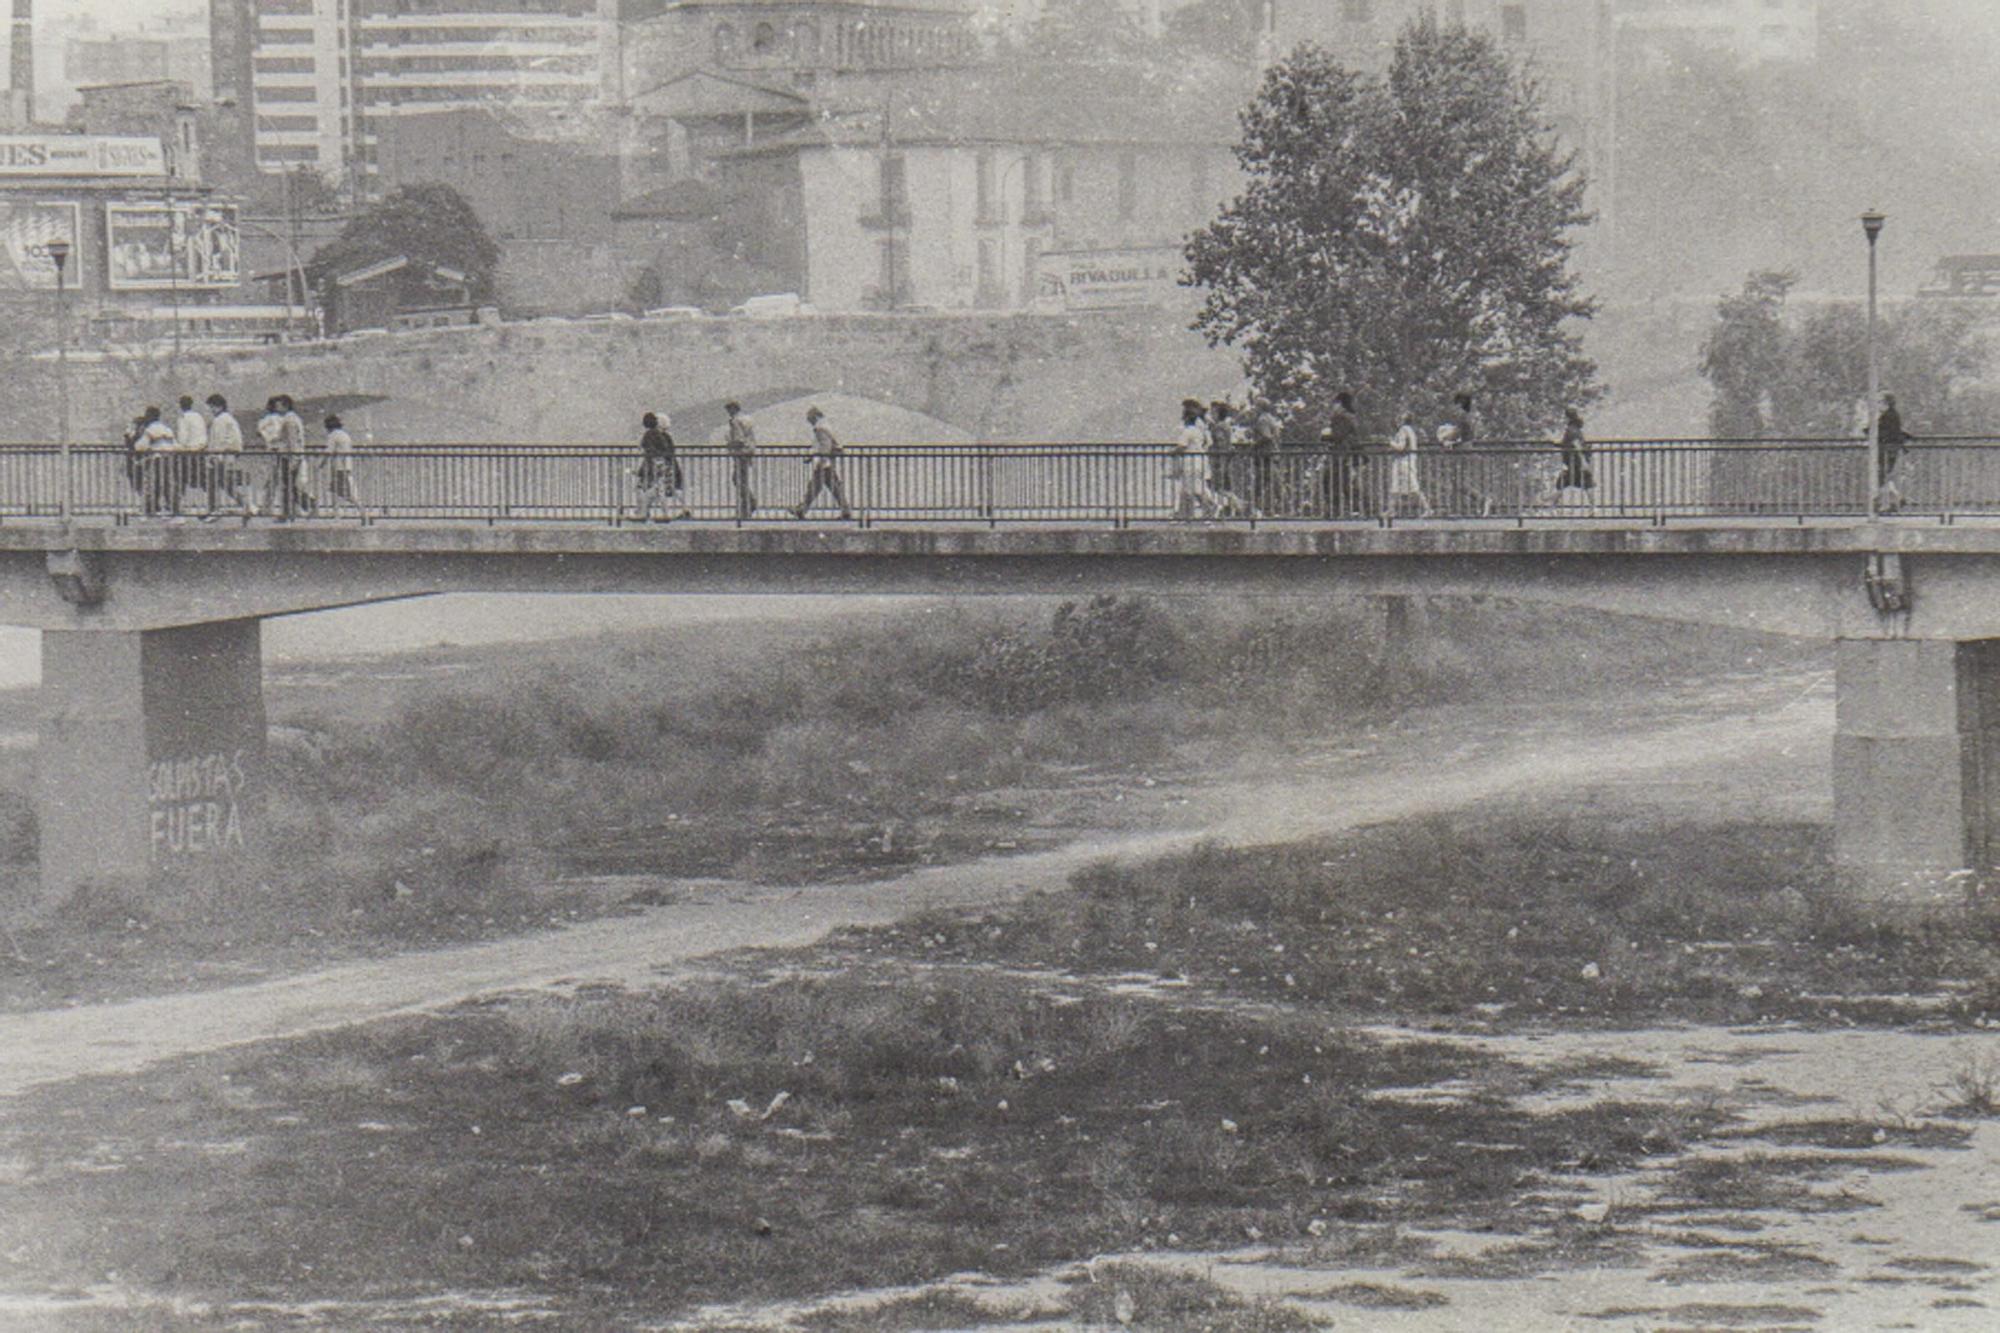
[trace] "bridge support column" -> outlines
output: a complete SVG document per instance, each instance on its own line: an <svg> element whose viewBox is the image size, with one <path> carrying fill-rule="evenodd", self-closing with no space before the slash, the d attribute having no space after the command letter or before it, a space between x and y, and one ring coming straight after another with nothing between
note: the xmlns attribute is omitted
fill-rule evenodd
<svg viewBox="0 0 2000 1333"><path fill-rule="evenodd" d="M1833 760L1836 859L1863 892L1882 897L1927 898L1952 871L1992 868L2000 855L2000 640L1959 641L1843 639L1836 644L1836 731Z"/></svg>
<svg viewBox="0 0 2000 1333"><path fill-rule="evenodd" d="M60 630L43 632L43 709L37 757L37 809L43 902L55 905L87 883L128 891L164 886L177 876L226 871L256 844L265 776L266 721L262 693L260 621L245 619L145 631Z"/></svg>

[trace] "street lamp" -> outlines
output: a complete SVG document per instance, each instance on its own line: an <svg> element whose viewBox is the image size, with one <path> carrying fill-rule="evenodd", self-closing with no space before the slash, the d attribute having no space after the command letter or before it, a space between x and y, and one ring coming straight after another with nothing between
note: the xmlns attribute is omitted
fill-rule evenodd
<svg viewBox="0 0 2000 1333"><path fill-rule="evenodd" d="M1868 435L1867 518L1872 522L1878 518L1881 483L1880 396L1880 372L1877 327L1878 316L1877 279L1877 243L1886 219L1882 213L1872 210L1863 214L1860 219L1868 244L1868 322L1867 331L1868 377L1867 424Z"/></svg>
<svg viewBox="0 0 2000 1333"><path fill-rule="evenodd" d="M60 517L66 524L70 519L73 500L73 475L71 465L71 437L66 362L67 325L65 271L71 248L67 241L55 240L47 243L44 250L56 269L58 327L57 332L57 375L60 465L63 476Z"/></svg>

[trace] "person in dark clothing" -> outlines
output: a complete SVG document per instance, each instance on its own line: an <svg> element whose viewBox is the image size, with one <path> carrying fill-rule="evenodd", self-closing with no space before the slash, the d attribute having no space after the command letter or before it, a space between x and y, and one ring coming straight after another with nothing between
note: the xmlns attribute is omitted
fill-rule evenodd
<svg viewBox="0 0 2000 1333"><path fill-rule="evenodd" d="M1329 517L1361 516L1365 511L1363 473L1363 444L1352 392L1344 390L1336 394L1334 406L1321 440L1329 455L1323 474L1322 495L1325 514Z"/></svg>
<svg viewBox="0 0 2000 1333"><path fill-rule="evenodd" d="M1250 404L1249 444L1252 460L1255 507L1267 514L1276 514L1280 509L1276 457L1282 442L1283 426L1268 400L1258 396Z"/></svg>
<svg viewBox="0 0 2000 1333"><path fill-rule="evenodd" d="M1879 469L1878 484L1886 485L1893 479L1898 465L1912 438L1904 428L1894 394L1884 393L1881 400L1881 410L1877 425L1879 444Z"/></svg>
<svg viewBox="0 0 2000 1333"><path fill-rule="evenodd" d="M660 510L659 521L670 521L673 516L668 511L671 497L680 490L680 470L672 437L656 413L648 412L642 417L641 460L637 481L641 504L637 520L642 523L651 518L656 502Z"/></svg>
<svg viewBox="0 0 2000 1333"><path fill-rule="evenodd" d="M1595 483L1588 443L1584 433L1584 423L1578 410L1572 407L1565 410L1565 430L1558 444L1562 465L1555 482L1555 490L1559 503L1563 492L1572 489L1591 491Z"/></svg>

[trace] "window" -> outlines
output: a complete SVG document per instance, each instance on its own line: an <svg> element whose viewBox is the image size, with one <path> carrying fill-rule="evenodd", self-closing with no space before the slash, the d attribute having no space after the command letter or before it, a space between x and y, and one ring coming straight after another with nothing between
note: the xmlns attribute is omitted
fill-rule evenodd
<svg viewBox="0 0 2000 1333"><path fill-rule="evenodd" d="M1118 161L1118 218L1123 221L1130 221L1137 212L1138 177L1136 153L1129 150L1120 153Z"/></svg>
<svg viewBox="0 0 2000 1333"><path fill-rule="evenodd" d="M1502 4L1500 11L1502 35L1507 41L1522 41L1527 38L1528 32L1527 12L1525 4Z"/></svg>
<svg viewBox="0 0 2000 1333"><path fill-rule="evenodd" d="M714 55L720 61L726 61L735 57L737 44L736 33L731 25L724 23L717 26L714 31L713 39Z"/></svg>
<svg viewBox="0 0 2000 1333"><path fill-rule="evenodd" d="M1029 153L1023 160L1022 168L1023 178L1023 205L1024 221L1032 221L1044 211L1043 186L1044 162L1040 153Z"/></svg>
<svg viewBox="0 0 2000 1333"><path fill-rule="evenodd" d="M259 85L253 89L254 102L259 105L271 103L310 103L317 100L317 90L311 86L299 87L268 87Z"/></svg>
<svg viewBox="0 0 2000 1333"><path fill-rule="evenodd" d="M820 31L817 25L807 21L798 28L796 45L800 54L807 57L815 57L819 54Z"/></svg>
<svg viewBox="0 0 2000 1333"><path fill-rule="evenodd" d="M912 303L916 297L909 275L907 245L890 238L879 243L878 252L879 267L874 302L883 309Z"/></svg>
<svg viewBox="0 0 2000 1333"><path fill-rule="evenodd" d="M906 214L908 209L906 167L905 158L899 154L889 154L882 157L880 173L880 203L883 216L894 219Z"/></svg>
<svg viewBox="0 0 2000 1333"><path fill-rule="evenodd" d="M1004 294L999 290L998 269L998 245L993 239L982 239L978 245L978 269L976 302L981 305L993 305L1001 303Z"/></svg>
<svg viewBox="0 0 2000 1333"><path fill-rule="evenodd" d="M997 216L993 153L989 150L978 150L975 161L976 220L981 224L1000 220Z"/></svg>
<svg viewBox="0 0 2000 1333"><path fill-rule="evenodd" d="M753 30L752 51L757 54L766 54L772 52L777 45L775 29L769 22L759 22Z"/></svg>
<svg viewBox="0 0 2000 1333"><path fill-rule="evenodd" d="M1040 276L1039 270L1042 245L1040 238L1031 236L1024 239L1022 281L1021 290L1023 304L1033 301L1039 292Z"/></svg>
<svg viewBox="0 0 2000 1333"><path fill-rule="evenodd" d="M1373 17L1371 0L1343 0L1342 16L1348 23L1369 23Z"/></svg>
<svg viewBox="0 0 2000 1333"><path fill-rule="evenodd" d="M318 128L318 117L311 115L257 115L256 120L256 127L259 131L274 132L315 132Z"/></svg>
<svg viewBox="0 0 2000 1333"><path fill-rule="evenodd" d="M320 159L317 145L284 145L264 144L258 146L257 155L259 161L265 163L300 162L316 162Z"/></svg>
<svg viewBox="0 0 2000 1333"><path fill-rule="evenodd" d="M274 74L301 73L308 74L315 72L315 60L311 57L259 57L254 60L255 72Z"/></svg>

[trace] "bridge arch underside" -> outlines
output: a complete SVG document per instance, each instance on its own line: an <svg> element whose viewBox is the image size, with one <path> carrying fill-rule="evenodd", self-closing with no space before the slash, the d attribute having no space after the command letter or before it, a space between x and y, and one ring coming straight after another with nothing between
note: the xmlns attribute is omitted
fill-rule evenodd
<svg viewBox="0 0 2000 1333"><path fill-rule="evenodd" d="M264 771L259 624L265 616L453 592L714 594L1082 595L1104 590L1230 596L1481 596L1837 640L1837 723L1832 751L1838 857L1870 892L1929 893L1954 870L2000 864L2000 534L1817 532L1610 531L994 530L320 528L231 532L191 527L92 530L87 550L56 544L11 524L0 528L0 619L45 630L40 810L45 901L56 903L86 880L123 877L165 883L256 847Z"/></svg>

